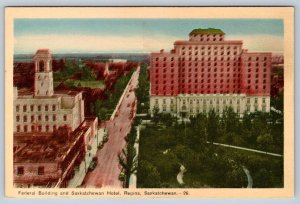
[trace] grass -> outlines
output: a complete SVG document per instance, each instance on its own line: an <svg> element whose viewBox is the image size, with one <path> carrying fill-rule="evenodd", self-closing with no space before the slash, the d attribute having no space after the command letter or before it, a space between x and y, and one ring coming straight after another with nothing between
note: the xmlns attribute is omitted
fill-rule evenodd
<svg viewBox="0 0 300 204"><path fill-rule="evenodd" d="M93 88L94 90L94 88L98 88L100 89L104 88L105 85L103 81L96 80L94 81L89 81L77 80L67 79L65 82L66 85L69 86L77 86ZM62 82L57 81L54 82L54 87L56 87Z"/></svg>

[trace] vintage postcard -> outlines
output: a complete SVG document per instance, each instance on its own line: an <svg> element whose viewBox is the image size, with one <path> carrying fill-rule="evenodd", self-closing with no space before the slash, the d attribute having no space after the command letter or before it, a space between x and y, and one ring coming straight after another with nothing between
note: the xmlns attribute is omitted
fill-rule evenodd
<svg viewBox="0 0 300 204"><path fill-rule="evenodd" d="M7 7L5 12L5 112L6 196L22 198L67 197L72 198L238 198L292 197L294 193L294 9L289 7L114 7Z"/></svg>

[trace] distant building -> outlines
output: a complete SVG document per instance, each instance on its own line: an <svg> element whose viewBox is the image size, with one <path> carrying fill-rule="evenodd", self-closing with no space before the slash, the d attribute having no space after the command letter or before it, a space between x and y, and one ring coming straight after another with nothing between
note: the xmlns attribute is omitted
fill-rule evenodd
<svg viewBox="0 0 300 204"><path fill-rule="evenodd" d="M53 187L64 187L68 186L68 181L74 174L74 169L82 163L86 155L91 149L96 140L98 129L98 121L96 117L84 118L84 103L81 92L54 92L53 87L52 58L50 51L47 49L39 49L34 56L35 67L34 88L33 92L19 90L14 86L14 171L14 185L18 187L30 187L34 186Z"/></svg>
<svg viewBox="0 0 300 204"><path fill-rule="evenodd" d="M115 63L125 63L128 61L125 59L108 59L108 62Z"/></svg>
<svg viewBox="0 0 300 204"><path fill-rule="evenodd" d="M242 47L244 43L240 40L225 40L225 33L219 29L209 28L207 29L194 29L189 35L189 41L176 41L173 49L169 52L161 51L157 53L151 53L150 72L151 89L150 92L150 110L152 113L156 106L160 112L170 112L177 115L186 116L194 115L201 112L205 113L213 109L220 115L226 107L230 107L242 117L244 112L253 112L257 111L270 112L270 85L271 63L272 53L266 52L250 52Z"/></svg>

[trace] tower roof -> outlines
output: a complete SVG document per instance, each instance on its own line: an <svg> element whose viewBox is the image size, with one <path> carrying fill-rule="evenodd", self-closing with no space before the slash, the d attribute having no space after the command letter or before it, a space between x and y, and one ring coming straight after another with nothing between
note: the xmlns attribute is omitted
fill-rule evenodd
<svg viewBox="0 0 300 204"><path fill-rule="evenodd" d="M47 48L40 48L42 49L38 49L36 53L37 54L50 54L50 50Z"/></svg>
<svg viewBox="0 0 300 204"><path fill-rule="evenodd" d="M196 29L195 29L191 31L189 35L200 34L225 34L221 29L211 28L204 29L200 28Z"/></svg>

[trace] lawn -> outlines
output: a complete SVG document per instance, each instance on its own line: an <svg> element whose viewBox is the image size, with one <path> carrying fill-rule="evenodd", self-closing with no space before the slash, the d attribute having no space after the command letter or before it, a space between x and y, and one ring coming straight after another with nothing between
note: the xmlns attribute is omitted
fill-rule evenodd
<svg viewBox="0 0 300 204"><path fill-rule="evenodd" d="M90 81L76 80L68 79L64 82L65 84L65 85L69 86L73 86L88 87L94 89L96 88L103 89L105 86L104 82L99 80ZM54 83L54 87L56 87L62 82L58 81L55 81Z"/></svg>
<svg viewBox="0 0 300 204"><path fill-rule="evenodd" d="M101 89L105 87L104 82L99 80L99 81L97 80L91 81L75 80L69 79L65 81L65 84L69 86L77 86L93 88L99 88Z"/></svg>

